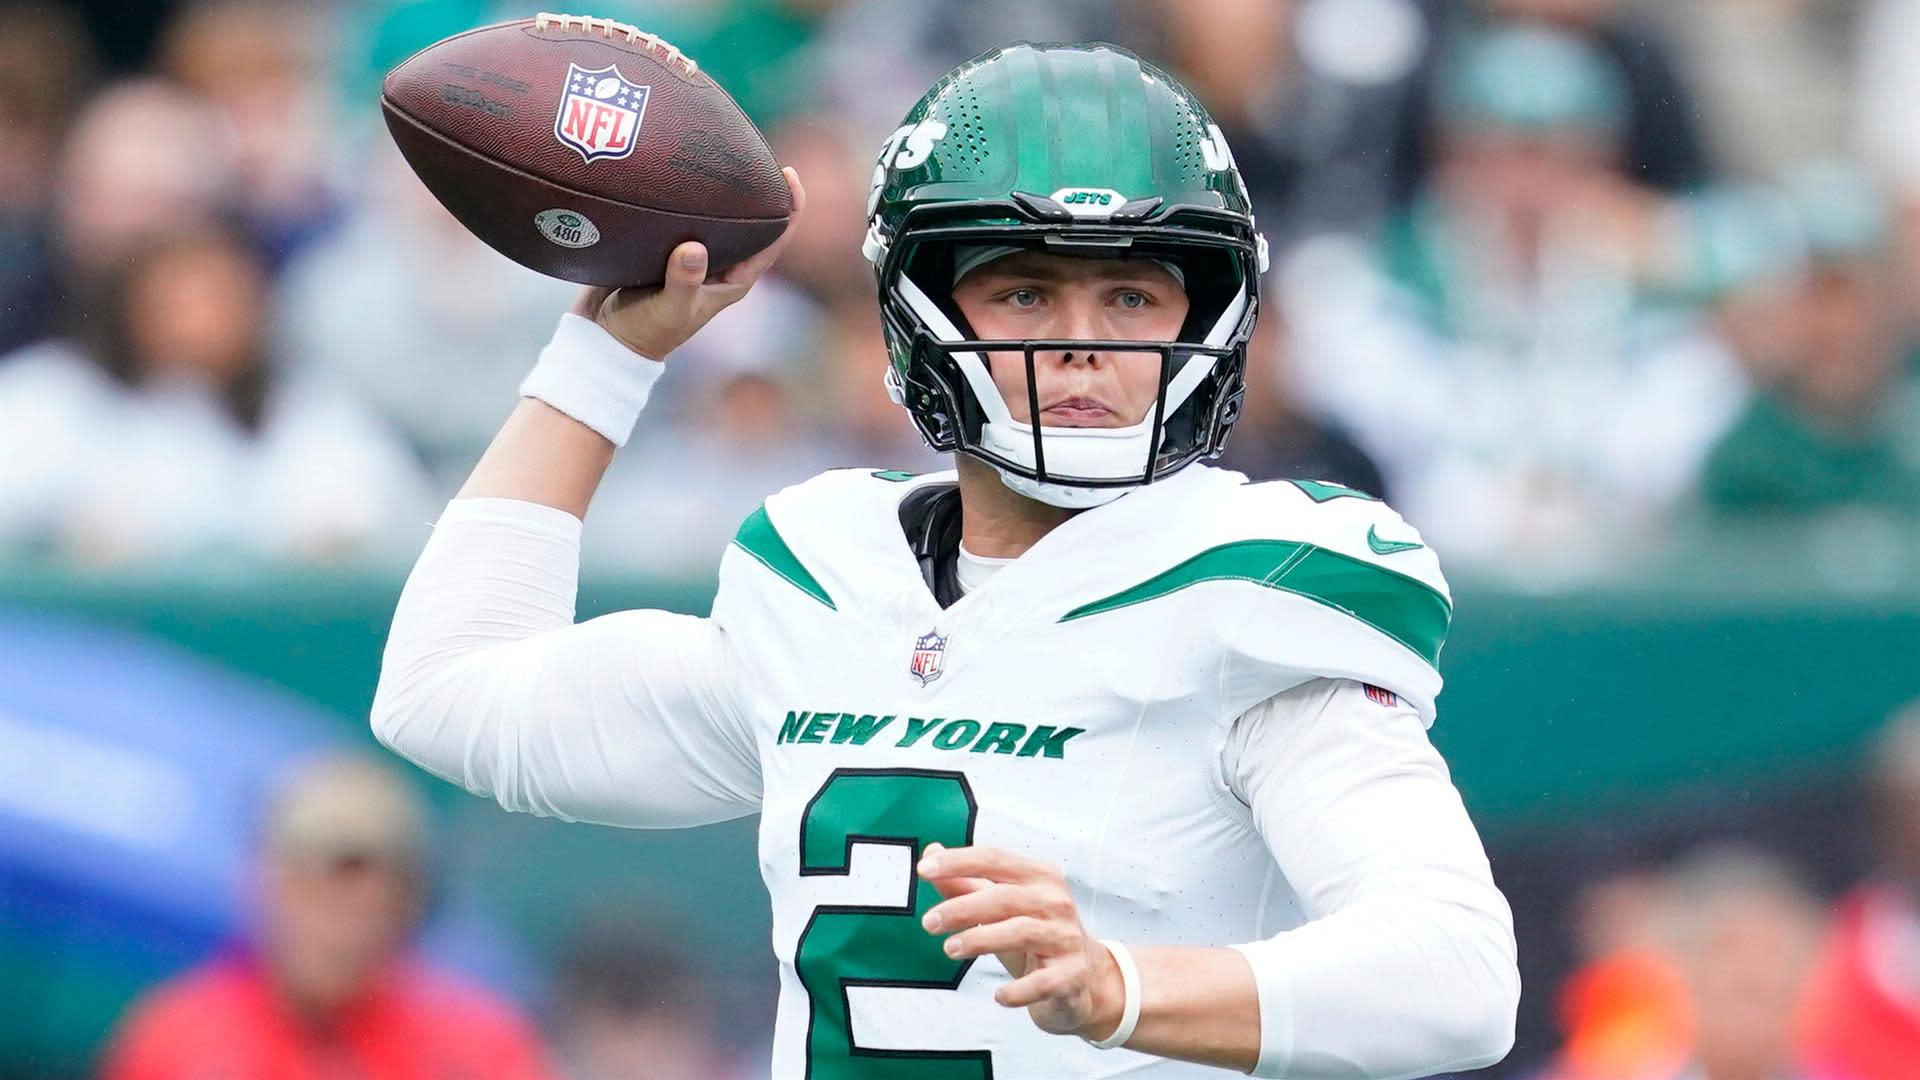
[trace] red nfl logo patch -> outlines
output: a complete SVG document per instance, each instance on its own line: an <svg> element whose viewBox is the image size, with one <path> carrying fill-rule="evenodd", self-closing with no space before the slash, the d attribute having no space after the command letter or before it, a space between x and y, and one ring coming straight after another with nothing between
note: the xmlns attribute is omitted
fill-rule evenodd
<svg viewBox="0 0 1920 1080"><path fill-rule="evenodd" d="M1396 694L1381 687L1370 684L1363 684L1364 691L1369 699L1384 707L1396 707L1400 703Z"/></svg>
<svg viewBox="0 0 1920 1080"><path fill-rule="evenodd" d="M560 142L576 150L586 163L601 159L624 159L633 152L651 88L630 82L612 65L602 69L586 70L570 64L565 87L555 119L554 132Z"/></svg>
<svg viewBox="0 0 1920 1080"><path fill-rule="evenodd" d="M942 672L944 656L948 638L933 631L916 639L908 672L923 686L938 678Z"/></svg>

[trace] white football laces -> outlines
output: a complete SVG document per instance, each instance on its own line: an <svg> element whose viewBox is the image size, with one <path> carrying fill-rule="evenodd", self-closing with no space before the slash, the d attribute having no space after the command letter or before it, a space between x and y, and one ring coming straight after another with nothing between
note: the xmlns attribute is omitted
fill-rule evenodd
<svg viewBox="0 0 1920 1080"><path fill-rule="evenodd" d="M662 51L669 62L682 65L689 76L698 71L696 63L682 51L658 36L641 30L631 25L600 17L541 12L534 17L535 31L543 31L556 26L562 30L572 29L576 24L581 31L589 33L598 32L609 38L618 35L624 36L629 43L643 43L650 48Z"/></svg>

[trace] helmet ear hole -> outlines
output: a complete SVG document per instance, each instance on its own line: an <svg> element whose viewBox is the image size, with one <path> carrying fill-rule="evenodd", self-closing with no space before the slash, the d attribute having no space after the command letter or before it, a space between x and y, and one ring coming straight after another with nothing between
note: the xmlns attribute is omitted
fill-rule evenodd
<svg viewBox="0 0 1920 1080"><path fill-rule="evenodd" d="M947 359L928 342L921 340L915 344L915 362L909 365L908 373L900 379L901 403L908 409L916 428L935 452L952 452L962 449L962 428L971 421L966 418L967 399L956 393L946 376L950 361L944 365L934 361Z"/></svg>
<svg viewBox="0 0 1920 1080"><path fill-rule="evenodd" d="M1240 417L1244 401L1244 388L1237 385L1223 403L1219 411L1220 424L1230 425L1236 422Z"/></svg>

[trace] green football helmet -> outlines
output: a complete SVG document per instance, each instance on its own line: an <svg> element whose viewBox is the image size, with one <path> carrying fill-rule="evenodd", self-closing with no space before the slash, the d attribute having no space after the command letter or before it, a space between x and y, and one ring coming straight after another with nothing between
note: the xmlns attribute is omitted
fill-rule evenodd
<svg viewBox="0 0 1920 1080"><path fill-rule="evenodd" d="M874 172L864 253L875 269L890 361L886 385L934 450L967 453L993 465L1013 491L1068 509L1098 505L1221 450L1241 407L1246 359L1266 257L1244 184L1221 132L1191 93L1167 74L1117 46L1018 44L991 50L944 75L913 108L883 146ZM1154 259L1178 268L1190 309L1177 340L1167 343L1071 340L988 341L977 338L951 298L957 252L979 252L983 246L1091 257ZM1023 352L1027 366L1030 417L1039 411L1033 396L1035 351L1053 348L1159 353L1160 393L1150 416L1128 428L1069 428L1017 422L991 378L985 352Z"/></svg>

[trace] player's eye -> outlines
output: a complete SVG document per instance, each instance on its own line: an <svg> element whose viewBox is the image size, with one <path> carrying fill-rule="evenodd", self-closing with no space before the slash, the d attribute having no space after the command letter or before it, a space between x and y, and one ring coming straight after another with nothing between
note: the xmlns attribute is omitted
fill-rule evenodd
<svg viewBox="0 0 1920 1080"><path fill-rule="evenodd" d="M1028 308L1038 305L1040 298L1038 292L1030 288L1018 288L1007 293L1004 298L1015 307Z"/></svg>
<svg viewBox="0 0 1920 1080"><path fill-rule="evenodd" d="M1118 294L1117 301L1121 306L1130 310L1138 310L1150 305L1153 301L1146 294L1137 290L1125 290Z"/></svg>

